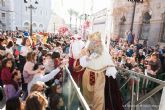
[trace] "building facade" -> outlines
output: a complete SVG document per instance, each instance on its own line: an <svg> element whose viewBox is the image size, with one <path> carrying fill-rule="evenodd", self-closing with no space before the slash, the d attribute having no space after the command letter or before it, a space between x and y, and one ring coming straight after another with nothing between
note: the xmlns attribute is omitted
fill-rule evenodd
<svg viewBox="0 0 165 110"><path fill-rule="evenodd" d="M12 6L11 7L11 2L8 0L0 0L0 31L7 30L12 28L12 24L13 20L12 22L13 15L12 17L13 13Z"/></svg>
<svg viewBox="0 0 165 110"><path fill-rule="evenodd" d="M158 43L159 42L165 42L165 1L163 0L144 0L144 2L142 3L137 3L135 9L135 16L133 28L133 31L135 34L138 39L143 40L147 39L149 45L154 45ZM111 30L111 34L115 34L121 36L119 37L124 37L126 32L130 30L133 13L134 2L128 2L128 0L114 0L113 5L113 7L110 14L112 23Z"/></svg>
<svg viewBox="0 0 165 110"><path fill-rule="evenodd" d="M51 4L51 0L31 0L27 0L28 2L26 3L25 4L24 0L9 0L14 2L12 2L12 3L14 7L13 8L14 14L14 18L13 22L14 20L13 26L14 24L13 28L14 27L13 29L17 27L18 27L19 30L28 30L29 32L30 24L30 9L28 8L30 5L31 4L35 7L34 8L32 11L32 22L33 32L43 31L47 31L48 25L50 21L52 13ZM39 3L37 4L35 4L36 1ZM31 1L31 3L30 2Z"/></svg>
<svg viewBox="0 0 165 110"><path fill-rule="evenodd" d="M148 44L150 45L154 45L158 43L165 43L165 1L163 0L142 0L145 2L141 3L137 3L135 9L135 14L133 26L133 33L135 33L136 37L137 38L141 40L148 40ZM127 36L124 34L129 31L130 31L133 14L134 3L132 2L128 2L128 0L110 0L112 1L106 3L108 4L105 10L99 11L96 13L94 13L93 27L93 31L99 30L100 29L100 27L103 34L104 39L108 41L109 41L110 37L115 36L123 37ZM105 28L101 28L102 27L103 27Z"/></svg>

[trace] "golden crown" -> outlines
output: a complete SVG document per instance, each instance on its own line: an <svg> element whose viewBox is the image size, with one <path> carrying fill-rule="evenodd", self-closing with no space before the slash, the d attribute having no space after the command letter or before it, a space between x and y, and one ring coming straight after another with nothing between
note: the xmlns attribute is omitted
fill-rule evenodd
<svg viewBox="0 0 165 110"><path fill-rule="evenodd" d="M89 36L89 40L92 40L101 41L101 33L100 32L96 32L94 33Z"/></svg>

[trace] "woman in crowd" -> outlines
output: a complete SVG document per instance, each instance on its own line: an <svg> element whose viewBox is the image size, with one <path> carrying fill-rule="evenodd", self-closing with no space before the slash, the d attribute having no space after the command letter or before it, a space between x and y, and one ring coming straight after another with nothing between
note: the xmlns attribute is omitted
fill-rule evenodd
<svg viewBox="0 0 165 110"><path fill-rule="evenodd" d="M11 69L13 65L12 59L6 59L3 63L2 67L1 76L2 81L4 85L4 89L6 97L6 100L10 98L11 96L12 98L13 91L10 91L11 87L12 87L11 83L12 79L11 81L12 77L12 70Z"/></svg>
<svg viewBox="0 0 165 110"><path fill-rule="evenodd" d="M54 62L52 58L52 56L49 52L49 55L48 53L43 61L43 65L45 66L45 72L47 73L51 72L54 68Z"/></svg>
<svg viewBox="0 0 165 110"><path fill-rule="evenodd" d="M32 80L28 83L28 93L30 93L30 90L33 84L34 84L38 81L44 82L48 82L49 80L53 79L56 74L57 76L57 74L62 68L60 68L63 66L62 64L61 67L59 66L59 67L55 69L48 74L44 75L45 73L45 69L43 65L39 64L35 64L33 70L36 71L35 75L34 75Z"/></svg>
<svg viewBox="0 0 165 110"><path fill-rule="evenodd" d="M62 88L60 84L53 84L51 87L51 94L57 94L61 95L62 93Z"/></svg>
<svg viewBox="0 0 165 110"><path fill-rule="evenodd" d="M6 52L13 54L13 47L14 45L12 41L9 41L6 47Z"/></svg>
<svg viewBox="0 0 165 110"><path fill-rule="evenodd" d="M29 51L30 53L32 51L31 47L31 43L29 38L25 37L23 40L22 45L20 52L19 60L20 62L20 69L22 73L24 66L26 62L26 57Z"/></svg>
<svg viewBox="0 0 165 110"><path fill-rule="evenodd" d="M26 100L25 106L25 110L46 110L47 105L48 107L48 102L44 96L39 92L33 92L31 93L30 93Z"/></svg>
<svg viewBox="0 0 165 110"><path fill-rule="evenodd" d="M7 99L6 106L6 110L24 110L21 103L20 99L17 97L12 97L14 98L10 98L8 101Z"/></svg>
<svg viewBox="0 0 165 110"><path fill-rule="evenodd" d="M161 63L159 59L158 54L154 53L153 53L148 61L148 63L147 70L149 75L153 77L156 77L159 72L160 74L161 68Z"/></svg>
<svg viewBox="0 0 165 110"><path fill-rule="evenodd" d="M49 102L50 100L49 104L50 110L64 110L63 105L64 107L64 102L62 98L59 94L55 94L51 96Z"/></svg>
<svg viewBox="0 0 165 110"><path fill-rule="evenodd" d="M0 38L0 50L5 51L6 50L5 45L5 39L4 38Z"/></svg>
<svg viewBox="0 0 165 110"><path fill-rule="evenodd" d="M35 91L41 92L43 95L46 89L46 84L45 86L44 82L38 81L34 84L33 84L30 90L30 94L31 93Z"/></svg>
<svg viewBox="0 0 165 110"><path fill-rule="evenodd" d="M19 85L21 78L21 74L19 70L14 70L12 74L12 76L10 88L8 88L8 92L10 93L10 98L15 97L19 97L21 95L21 91L19 87Z"/></svg>
<svg viewBox="0 0 165 110"><path fill-rule="evenodd" d="M28 54L27 52L26 62L24 66L23 72L23 76L24 80L23 88L22 88L25 93L24 96L25 99L27 95L27 87L28 83L32 80L33 76L33 75L37 72L33 70L33 68L36 62L37 56L35 52L29 52Z"/></svg>

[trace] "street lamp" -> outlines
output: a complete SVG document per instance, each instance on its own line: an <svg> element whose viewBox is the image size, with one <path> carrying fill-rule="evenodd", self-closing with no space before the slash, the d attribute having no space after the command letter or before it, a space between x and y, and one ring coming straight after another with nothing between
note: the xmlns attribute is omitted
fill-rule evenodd
<svg viewBox="0 0 165 110"><path fill-rule="evenodd" d="M37 9L37 7L34 7L32 4L32 0L28 1L29 0L24 0L24 3L26 3L30 2L30 5L27 7L25 7L30 9L30 36L32 36L32 29L33 31L32 26L32 19L33 21L32 17L33 13L31 12L35 9ZM33 3L35 4L38 4L38 1L37 0Z"/></svg>
<svg viewBox="0 0 165 110"><path fill-rule="evenodd" d="M132 34L133 31L133 26L135 14L136 7L136 3L143 3L143 0L128 0L128 2L134 2L133 12L132 17L131 25L130 30Z"/></svg>

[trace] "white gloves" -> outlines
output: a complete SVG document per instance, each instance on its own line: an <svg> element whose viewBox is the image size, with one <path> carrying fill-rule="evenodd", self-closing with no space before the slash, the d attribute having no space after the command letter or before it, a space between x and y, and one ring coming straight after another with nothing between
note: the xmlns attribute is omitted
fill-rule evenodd
<svg viewBox="0 0 165 110"><path fill-rule="evenodd" d="M115 67L108 67L106 71L106 76L110 77L111 75L115 80L117 72L117 71Z"/></svg>

